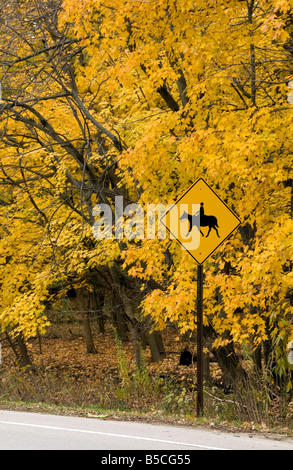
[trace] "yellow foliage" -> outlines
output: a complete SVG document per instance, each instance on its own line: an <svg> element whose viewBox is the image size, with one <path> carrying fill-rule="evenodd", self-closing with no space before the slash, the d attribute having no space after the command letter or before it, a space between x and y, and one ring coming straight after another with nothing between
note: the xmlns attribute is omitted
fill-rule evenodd
<svg viewBox="0 0 293 470"><path fill-rule="evenodd" d="M4 60L9 60L4 81L4 105L1 123L1 199L2 235L0 250L2 288L0 314L2 329L14 326L28 335L47 324L44 305L49 286L61 277L70 277L82 281L91 269L108 266L116 260L128 275L141 280L146 287L151 279L163 287L146 293L143 303L144 312L161 328L169 321L175 322L182 332L195 329L196 287L196 265L175 241L146 240L124 241L123 249L116 240L95 241L91 232L93 205L102 199L113 205L113 193L120 191L128 198L141 203L173 203L198 177L204 177L242 221L242 227L205 263L205 324L210 323L221 337L216 341L223 344L228 337L236 342L251 341L255 347L273 331L279 318L284 318L292 331L292 265L293 237L291 188L293 176L292 122L293 108L287 102L288 82L292 77L292 32L288 24L293 6L291 0L275 0L254 2L209 0L192 1L64 0L53 29L41 35L36 26L35 36L19 18L29 7L21 3L17 16L11 14L11 25L19 31L19 37L12 32L0 36L1 50L8 50ZM64 48L49 55L62 37ZM166 261L166 251L172 258L171 267ZM26 100L23 108L18 103L24 94Z"/></svg>

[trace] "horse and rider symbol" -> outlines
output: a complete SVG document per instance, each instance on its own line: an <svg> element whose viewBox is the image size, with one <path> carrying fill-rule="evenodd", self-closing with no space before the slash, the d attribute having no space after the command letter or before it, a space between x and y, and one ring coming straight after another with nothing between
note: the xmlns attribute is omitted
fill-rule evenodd
<svg viewBox="0 0 293 470"><path fill-rule="evenodd" d="M188 231L186 236L188 236L194 226L198 227L198 216L199 218L199 227L209 227L208 233L207 233L206 237L208 237L211 231L211 228L215 230L218 237L220 238L218 231L219 226L218 225L217 218L213 215L205 215L204 210L204 204L202 201L200 204L200 211L193 215L188 213L185 210L179 220L188 219L189 225L189 231ZM203 237L204 235L200 229L200 233Z"/></svg>

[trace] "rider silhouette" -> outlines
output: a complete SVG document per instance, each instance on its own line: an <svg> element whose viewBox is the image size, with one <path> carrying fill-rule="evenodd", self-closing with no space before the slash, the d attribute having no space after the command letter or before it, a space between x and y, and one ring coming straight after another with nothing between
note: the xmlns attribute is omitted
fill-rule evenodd
<svg viewBox="0 0 293 470"><path fill-rule="evenodd" d="M204 206L203 208L204 204L202 201L200 204L200 217L204 217Z"/></svg>
<svg viewBox="0 0 293 470"><path fill-rule="evenodd" d="M215 216L206 216L204 212L204 204L202 201L200 204L200 212L199 210L200 218L200 227L207 226L209 227L208 233L207 233L206 237L208 237L212 227L216 232L217 236L220 237L220 236L217 229L218 226L217 219ZM202 234L201 230L200 233Z"/></svg>

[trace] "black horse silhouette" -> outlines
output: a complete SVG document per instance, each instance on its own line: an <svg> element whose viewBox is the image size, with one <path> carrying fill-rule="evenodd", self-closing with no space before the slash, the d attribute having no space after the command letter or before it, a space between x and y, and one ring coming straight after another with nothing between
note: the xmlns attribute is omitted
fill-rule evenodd
<svg viewBox="0 0 293 470"><path fill-rule="evenodd" d="M180 220L183 220L187 218L189 223L189 229L186 235L187 236L191 231L193 227L193 226L197 226L199 225L197 222L199 216L199 212L193 215L189 214L188 213L184 211L180 218ZM200 232L203 237L204 235L200 229Z"/></svg>
<svg viewBox="0 0 293 470"><path fill-rule="evenodd" d="M220 237L217 228L219 228L216 217L212 215L205 215L204 212L203 203L201 203L200 211L193 215L191 215L184 211L181 217L180 216L180 220L187 218L189 222L189 230L187 234L188 235L192 229L194 225L197 226L196 219L197 221L198 216L200 216L200 227L209 227L208 233L207 233L206 237L208 237L212 228L216 231L217 236ZM203 237L204 235L200 229L200 232Z"/></svg>

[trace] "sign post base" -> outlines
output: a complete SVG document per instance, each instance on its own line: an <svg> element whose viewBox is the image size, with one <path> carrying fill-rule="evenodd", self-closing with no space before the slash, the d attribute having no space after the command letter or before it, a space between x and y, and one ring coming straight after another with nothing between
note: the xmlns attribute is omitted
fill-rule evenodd
<svg viewBox="0 0 293 470"><path fill-rule="evenodd" d="M197 417L203 416L203 266L198 264L197 269Z"/></svg>

